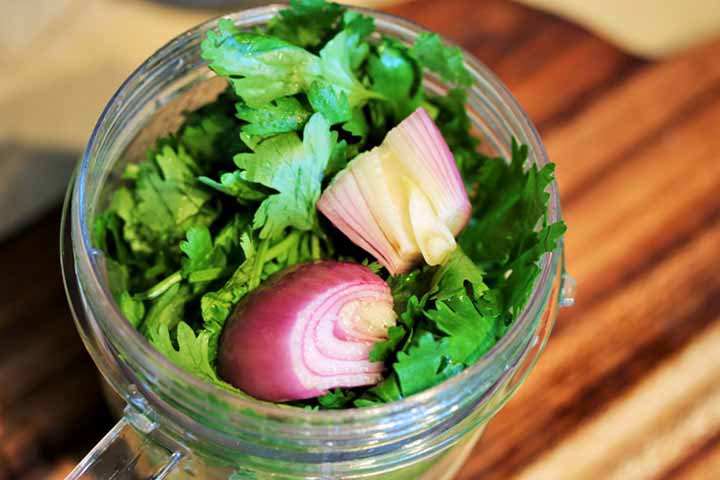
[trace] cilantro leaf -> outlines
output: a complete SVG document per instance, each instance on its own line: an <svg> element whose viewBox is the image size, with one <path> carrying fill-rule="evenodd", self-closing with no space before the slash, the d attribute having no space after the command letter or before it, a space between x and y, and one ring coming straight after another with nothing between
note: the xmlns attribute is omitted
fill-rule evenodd
<svg viewBox="0 0 720 480"><path fill-rule="evenodd" d="M347 32L346 40L349 51L351 69L355 71L359 69L367 57L370 50L370 43L363 40L375 30L374 18L369 16L363 15L357 12L347 11L343 17L343 30Z"/></svg>
<svg viewBox="0 0 720 480"><path fill-rule="evenodd" d="M245 172L237 171L223 173L220 177L219 182L207 177L203 176L198 177L198 181L206 186L230 196L235 197L237 201L243 204L260 201L267 197L268 194L262 186L249 181L246 178Z"/></svg>
<svg viewBox="0 0 720 480"><path fill-rule="evenodd" d="M337 29L345 9L341 5L320 0L290 0L290 7L282 10L268 22L267 30L269 34L287 41L303 48L315 48L324 43Z"/></svg>
<svg viewBox="0 0 720 480"><path fill-rule="evenodd" d="M175 348L170 337L170 330L166 324L159 325L157 330L150 335L149 339L154 346L174 363L185 370L202 378L210 380L215 380L218 378L216 373L210 364L207 354L207 336L196 336L191 327L181 320L177 325L177 335L178 349Z"/></svg>
<svg viewBox="0 0 720 480"><path fill-rule="evenodd" d="M215 236L214 241L214 247L224 252L228 260L228 265L237 265L246 258L247 246L243 244L248 236L248 232L252 217L248 212L244 212L233 215L229 221L225 224Z"/></svg>
<svg viewBox="0 0 720 480"><path fill-rule="evenodd" d="M263 261L257 253L256 246L251 236L247 232L242 234L240 242L245 257L241 264L237 267L231 276L220 289L204 294L201 299L201 314L205 325L217 325L220 329L229 316L236 303L250 290L249 285L254 272L259 269L258 263ZM267 249L263 246L262 251Z"/></svg>
<svg viewBox="0 0 720 480"><path fill-rule="evenodd" d="M331 178L338 172L346 167L349 155L348 150L348 143L344 140L340 140L334 144L325 172L326 178Z"/></svg>
<svg viewBox="0 0 720 480"><path fill-rule="evenodd" d="M558 238L557 234L538 246L539 237L534 230L540 220L544 218L549 195L546 190L553 180L553 165L548 165L539 170L536 165L530 165L525 173L528 154L527 146L520 146L513 138L512 147L512 159L510 165L506 165L502 159L489 159L480 168L474 179L477 184L473 200L473 208L476 212L482 208L483 214L474 216L458 240L464 251L487 272L489 277L497 281L506 274L511 263L522 255L523 264L537 262L542 251ZM529 254L522 254L529 249Z"/></svg>
<svg viewBox="0 0 720 480"><path fill-rule="evenodd" d="M363 110L362 108L356 108L352 110L350 119L345 122L342 126L342 129L355 137L359 137L359 141L353 145L360 149L366 142L369 131L369 126Z"/></svg>
<svg viewBox="0 0 720 480"><path fill-rule="evenodd" d="M152 164L142 164L136 186L137 203L133 219L139 222L158 239L174 242L188 228L193 225L208 225L217 217L217 211L208 204L212 196L207 191L201 188L196 180L197 170L192 160L182 147L175 150L166 145L155 158L158 169L152 168Z"/></svg>
<svg viewBox="0 0 720 480"><path fill-rule="evenodd" d="M481 314L475 307L472 300L466 295L458 295L435 303L435 308L425 312L426 317L433 321L438 329L447 335L447 355L456 363L471 364L492 347L496 341L495 328L498 312L486 308L486 315Z"/></svg>
<svg viewBox="0 0 720 480"><path fill-rule="evenodd" d="M194 111L185 114L186 120L177 137L177 142L187 150L192 157L203 164L204 168L210 168L215 165L231 165L234 154L244 150L244 146L238 137L239 126L237 120L233 117L234 113L232 106L233 99L231 93L226 91L219 96L217 100Z"/></svg>
<svg viewBox="0 0 720 480"><path fill-rule="evenodd" d="M162 250L182 238L186 230L195 225L210 225L219 212L211 202L212 195L200 185L196 178L199 168L183 147L173 148L166 144L161 150L156 153L152 161L143 163L138 166L133 190L123 187L114 192L110 207L123 221L123 237L134 254L149 255L158 250Z"/></svg>
<svg viewBox="0 0 720 480"><path fill-rule="evenodd" d="M462 51L457 47L444 45L439 34L424 32L419 35L411 49L412 54L418 59L418 61L430 70L440 75L444 80L456 83L462 86L469 86L472 82L472 77L465 67Z"/></svg>
<svg viewBox="0 0 720 480"><path fill-rule="evenodd" d="M329 122L332 125L350 120L352 116L352 112L348 98L344 91L337 91L333 86L328 83L319 81L314 81L308 92L308 100L315 111L321 113Z"/></svg>
<svg viewBox="0 0 720 480"><path fill-rule="evenodd" d="M156 334L161 325L169 329L173 329L184 316L185 306L192 296L190 289L185 285L175 284L168 289L161 295L157 298L148 311L143 324L142 329L145 334L151 336Z"/></svg>
<svg viewBox="0 0 720 480"><path fill-rule="evenodd" d="M408 48L396 40L384 36L382 41L378 46L376 52L369 57L368 66L368 74L373 90L382 94L387 101L394 124L401 121L421 105L422 91L419 87L421 74L419 67L410 54Z"/></svg>
<svg viewBox="0 0 720 480"><path fill-rule="evenodd" d="M339 123L350 118L349 112L354 107L362 105L370 98L382 98L381 94L366 88L357 78L354 71L363 62L369 51L369 44L362 39L375 28L372 20L365 16L350 15L345 29L336 34L319 52L319 57L280 38L257 33L243 32L228 19L220 19L217 32L211 31L201 45L203 58L209 61L210 68L220 75L227 77L237 95L241 97L245 104L239 113L253 125L258 121L256 117L270 116L274 121L259 120L264 125L244 129L243 133L251 135L275 133L290 130L286 123L279 127L281 113L289 106L266 105L273 101L302 92L307 93L311 104L316 111L324 114L333 123ZM298 120L289 117L293 127L298 127ZM292 105L293 111L297 117L297 105ZM253 113L251 108L265 111Z"/></svg>
<svg viewBox="0 0 720 480"><path fill-rule="evenodd" d="M151 244L152 238L145 238L151 236L151 232L147 231L142 220L136 217L136 201L132 191L128 188L124 187L120 187L113 193L107 213L113 213L123 221L122 231L124 239L131 251L135 254L147 254L153 251L153 247Z"/></svg>
<svg viewBox="0 0 720 480"><path fill-rule="evenodd" d="M269 135L296 131L301 129L309 118L310 114L295 97L281 97L263 106L254 108L242 103L236 103L236 116L240 119L249 122L241 127L241 131L247 134L254 135Z"/></svg>
<svg viewBox="0 0 720 480"><path fill-rule="evenodd" d="M401 324L405 325L410 331L410 336L412 336L413 327L419 320L423 312L426 303L427 295L423 295L422 299L419 299L416 295L412 295L407 301L405 305L405 309L401 312L399 320Z"/></svg>
<svg viewBox="0 0 720 480"><path fill-rule="evenodd" d="M388 329L388 339L380 342L375 343L369 357L371 362L383 361L387 359L396 349L399 344L405 337L406 331L404 327L400 326L393 326Z"/></svg>
<svg viewBox="0 0 720 480"><path fill-rule="evenodd" d="M130 270L128 265L119 262L110 257L105 259L105 264L109 286L111 293L116 300L118 300L123 292L127 292L130 287Z"/></svg>
<svg viewBox="0 0 720 480"><path fill-rule="evenodd" d="M145 315L145 307L142 301L134 299L127 291L122 291L117 299L120 309L124 315L133 326L137 328L142 322Z"/></svg>
<svg viewBox="0 0 720 480"><path fill-rule="evenodd" d="M95 218L92 229L92 241L95 246L104 252L107 257L118 261L115 265L120 266L130 260L130 255L122 231L123 229L121 220L117 213L112 210L107 210ZM111 281L111 287L117 283ZM127 285L127 280L125 280L123 285Z"/></svg>
<svg viewBox="0 0 720 480"><path fill-rule="evenodd" d="M353 402L356 407L369 407L402 399L403 397L399 387L397 378L395 374L391 373L388 377L376 385L368 389L359 397Z"/></svg>
<svg viewBox="0 0 720 480"><path fill-rule="evenodd" d="M460 248L456 248L452 253L447 262L438 268L433 277L430 292L433 299L438 301L466 293L466 288L471 290L475 298L479 298L488 288L484 281L484 276L482 271Z"/></svg>
<svg viewBox="0 0 720 480"><path fill-rule="evenodd" d="M416 297L416 302L419 295L423 300L419 303L424 304L430 291L432 283L432 279L435 274L433 269L429 267L422 267L405 274L388 278L387 281L391 289L397 313L406 309L412 297Z"/></svg>
<svg viewBox="0 0 720 480"><path fill-rule="evenodd" d="M463 365L448 362L449 347L450 347L448 338L436 340L431 333L425 332L417 338L417 342L406 351L398 352L397 360L393 365L403 395L406 396L414 394L438 384L462 370Z"/></svg>
<svg viewBox="0 0 720 480"><path fill-rule="evenodd" d="M540 268L537 264L537 260L545 253L554 250L566 230L566 226L562 221L545 226L542 230L527 237L524 251L520 252L507 271L508 275L504 282L502 290L511 313L515 317L521 313L530 297L536 280L540 272Z"/></svg>
<svg viewBox="0 0 720 480"><path fill-rule="evenodd" d="M158 329L148 336L149 341L157 350L182 369L220 388L234 393L241 396L247 397L244 393L221 379L216 372L214 365L215 355L211 346L217 339L215 334L206 330L202 330L197 333L184 321L180 321L176 328L176 337L177 349L174 345L170 335L170 329L165 325L160 325Z"/></svg>
<svg viewBox="0 0 720 480"><path fill-rule="evenodd" d="M381 94L365 88L355 75L352 68L352 55L358 55L358 38L347 30L343 30L327 43L320 52L320 61L323 79L330 84L338 91L338 97L341 92L345 94L351 107L365 103L369 98L384 98Z"/></svg>
<svg viewBox="0 0 720 480"><path fill-rule="evenodd" d="M482 215L475 214L457 241L462 247L486 273L486 282L494 291L504 306L502 328L507 328L511 322L524 308L531 294L540 271L537 263L543 254L554 250L566 228L562 222L548 225L546 219L546 211L549 198L548 188L554 179L554 165L549 165L539 168L533 164L528 164L528 149L513 139L511 146L512 157L509 165L499 158L487 159L479 165L473 179L473 207L476 213L482 208Z"/></svg>
<svg viewBox="0 0 720 480"><path fill-rule="evenodd" d="M319 76L321 69L319 59L314 55L282 39L258 33L241 31L230 19L220 19L217 31L208 31L207 38L201 43L202 57L209 61L209 67L219 75L227 77L236 93L251 107L260 107L280 97L289 96L308 89L312 80Z"/></svg>
<svg viewBox="0 0 720 480"><path fill-rule="evenodd" d="M248 292L255 288L264 280L275 272L301 262L309 261L324 256L321 252L314 252L313 244L317 244L316 248L320 249L319 241L315 233L294 231L272 245L268 239L258 241L248 232L244 232L240 237L240 245L244 254L244 258L231 276L220 289L204 294L201 299L201 310L203 322L206 328L221 329L235 306ZM221 245L219 235L215 245Z"/></svg>
<svg viewBox="0 0 720 480"><path fill-rule="evenodd" d="M220 277L226 267L227 259L225 252L216 245L213 245L211 234L207 227L203 226L197 226L191 228L186 235L188 240L180 242L180 250L188 256L182 259L182 274L190 283L207 282Z"/></svg>
<svg viewBox="0 0 720 480"><path fill-rule="evenodd" d="M281 134L273 137L260 144L253 154L240 154L235 157L235 162L240 169L244 170L247 180L275 189L278 193L268 196L261 204L255 214L254 228L260 229L260 238L272 238L280 236L286 227L292 226L301 230L311 230L317 226L317 217L315 205L320 195L321 184L336 138L331 134L328 123L321 114L314 114L305 126L302 143L295 133Z"/></svg>
<svg viewBox="0 0 720 480"><path fill-rule="evenodd" d="M338 388L333 390L318 398L317 401L322 408L329 409L338 409L345 408L356 396L352 391Z"/></svg>

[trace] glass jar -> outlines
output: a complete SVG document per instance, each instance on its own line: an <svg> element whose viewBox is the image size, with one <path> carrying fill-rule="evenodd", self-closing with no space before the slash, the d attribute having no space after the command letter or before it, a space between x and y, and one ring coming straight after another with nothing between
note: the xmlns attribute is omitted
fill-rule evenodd
<svg viewBox="0 0 720 480"><path fill-rule="evenodd" d="M334 411L309 411L240 398L193 377L164 358L123 317L108 289L102 252L92 247L90 234L94 217L107 205L107 192L118 183L124 162L139 161L156 138L180 127L183 112L211 101L224 86L200 57L200 42L217 21L210 21L177 37L152 56L127 79L107 105L94 130L67 196L64 214L61 253L67 293L79 333L102 374L126 404L123 417L68 478L330 479L449 479L454 476L488 422L526 377L544 346L560 305L572 302L572 282L564 275L562 245L539 261L542 270L529 303L503 338L476 364L442 384L401 401L375 407ZM475 131L490 152L509 158L510 139L513 135L529 146L531 161L541 165L549 162L539 136L513 97L486 67L465 52L466 65L473 79L467 106ZM410 43L422 31L417 25L387 14L361 9L376 19L377 31ZM228 15L242 28L264 25L281 7L268 6ZM549 221L561 219L556 184L550 186ZM436 77L425 78L426 88L437 93L447 88Z"/></svg>

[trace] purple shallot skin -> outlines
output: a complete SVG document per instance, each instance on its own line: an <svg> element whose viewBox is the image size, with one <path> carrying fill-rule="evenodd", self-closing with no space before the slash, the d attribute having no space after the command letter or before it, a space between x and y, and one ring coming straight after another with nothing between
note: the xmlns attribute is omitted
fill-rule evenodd
<svg viewBox="0 0 720 480"><path fill-rule="evenodd" d="M369 361L369 354L376 342L385 339L388 328L395 322L392 296L388 285L364 265L333 261L321 261L298 265L273 276L241 300L228 321L220 340L218 363L220 376L236 387L259 399L276 402L318 397L333 388L362 386L376 384L382 379L383 363Z"/></svg>

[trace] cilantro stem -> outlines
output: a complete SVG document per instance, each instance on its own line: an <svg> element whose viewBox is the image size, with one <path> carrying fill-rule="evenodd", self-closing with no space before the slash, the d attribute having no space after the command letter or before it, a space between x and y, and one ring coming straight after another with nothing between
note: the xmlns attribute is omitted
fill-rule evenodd
<svg viewBox="0 0 720 480"><path fill-rule="evenodd" d="M314 260L318 260L321 258L320 243L319 238L315 235L311 235L311 255L313 259Z"/></svg>
<svg viewBox="0 0 720 480"><path fill-rule="evenodd" d="M182 275L180 271L176 271L176 272L162 280L146 291L135 296L136 299L143 300L151 300L157 298L174 285L182 281Z"/></svg>
<svg viewBox="0 0 720 480"><path fill-rule="evenodd" d="M288 235L281 241L277 243L267 250L264 255L265 261L271 260L277 257L288 249L295 244L300 236L300 232L294 231ZM267 243L266 246L267 249Z"/></svg>
<svg viewBox="0 0 720 480"><path fill-rule="evenodd" d="M256 288L260 284L262 269L265 263L271 259L267 257L269 243L266 239L260 243L257 253L254 258L253 264L248 284L248 290L250 291Z"/></svg>
<svg viewBox="0 0 720 480"><path fill-rule="evenodd" d="M248 282L248 290L254 290L261 282L262 270L264 265L278 257L284 253L288 253L288 260L292 260L291 257L295 251L294 247L302 237L300 232L294 230L282 240L271 247L268 240L261 241L254 257L252 268ZM318 256L320 255L318 243Z"/></svg>

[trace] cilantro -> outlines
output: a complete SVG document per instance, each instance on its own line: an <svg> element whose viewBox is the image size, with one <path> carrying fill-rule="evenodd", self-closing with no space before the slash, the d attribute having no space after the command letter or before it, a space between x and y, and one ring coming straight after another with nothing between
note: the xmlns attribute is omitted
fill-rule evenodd
<svg viewBox="0 0 720 480"><path fill-rule="evenodd" d="M93 224L92 231L92 240L94 245L105 253L111 258L117 259L121 264L127 262L130 257L127 246L123 237L121 218L113 210L108 210L97 216ZM113 281L110 286L115 285L117 281Z"/></svg>
<svg viewBox="0 0 720 480"><path fill-rule="evenodd" d="M156 156L154 162L141 165L135 187L135 194L131 196L129 190L117 190L121 198L116 197L112 200L124 203L117 207L117 212L125 222L126 236L133 250L149 253L155 248L174 242L181 237L186 229L194 225L208 225L217 217L217 210L210 204L211 196L196 180L198 170L193 160L182 147L175 150L166 145Z"/></svg>
<svg viewBox="0 0 720 480"><path fill-rule="evenodd" d="M145 314L145 307L142 301L139 301L133 298L127 291L124 291L119 294L118 303L122 312L128 320L134 327L138 327L141 323Z"/></svg>
<svg viewBox="0 0 720 480"><path fill-rule="evenodd" d="M406 331L402 326L393 326L388 329L388 339L384 341L378 342L375 344L373 349L370 353L370 361L374 362L379 361L383 361L389 357L391 353L395 351L398 345L403 339L405 337Z"/></svg>
<svg viewBox="0 0 720 480"><path fill-rule="evenodd" d="M277 135L260 144L255 152L248 154L240 154L235 157L235 164L244 171L248 181L256 182L278 191L263 201L255 214L254 228L261 229L260 238L273 238L279 236L286 227L290 226L303 230L310 230L316 227L317 221L315 205L320 195L321 184L333 147L335 140L329 129L329 123L319 114L314 114L305 127L302 141L293 133Z"/></svg>
<svg viewBox="0 0 720 480"><path fill-rule="evenodd" d="M201 313L205 324L214 324L222 326L230 314L234 306L249 290L249 283L253 273L259 269L258 264L264 260L257 255L255 243L249 233L243 233L240 241L244 255L244 260L220 289L203 295L201 299ZM267 251L264 242L260 251Z"/></svg>
<svg viewBox="0 0 720 480"><path fill-rule="evenodd" d="M372 34L375 29L374 18L356 12L346 11L343 16L343 23L344 29L347 33L347 45L350 50L350 65L353 70L359 69L367 57L370 50L370 44L364 41L366 37Z"/></svg>
<svg viewBox="0 0 720 480"><path fill-rule="evenodd" d="M115 260L111 257L107 257L105 260L105 266L111 293L116 300L119 298L122 293L128 291L130 280L130 267Z"/></svg>
<svg viewBox="0 0 720 480"><path fill-rule="evenodd" d="M347 30L343 30L327 43L320 52L320 59L323 78L339 91L347 95L350 106L356 106L371 98L384 98L381 94L369 90L362 85L353 72L352 65L352 55L364 55L364 50L359 50L357 35L350 35Z"/></svg>
<svg viewBox="0 0 720 480"><path fill-rule="evenodd" d="M315 81L312 84L308 93L308 99L314 110L320 113L328 120L331 125L348 121L352 118L352 112L348 98L344 91L336 91L331 84L325 82Z"/></svg>
<svg viewBox="0 0 720 480"><path fill-rule="evenodd" d="M356 407L369 407L402 399L403 396L398 385L397 377L393 372L390 375L378 384L368 389L359 397L353 402Z"/></svg>
<svg viewBox="0 0 720 480"><path fill-rule="evenodd" d="M451 255L447 262L437 269L432 279L430 292L433 299L437 301L444 300L453 296L464 294L469 289L475 298L479 298L488 288L483 281L483 273L480 269L459 247Z"/></svg>
<svg viewBox="0 0 720 480"><path fill-rule="evenodd" d="M245 231L240 238L240 245L244 254L244 259L223 286L217 290L206 293L201 300L201 313L205 325L223 325L238 301L268 277L274 273L295 264L324 257L326 252L330 250L328 246L321 247L320 242L316 235L312 232L302 233L295 231L272 245L268 239L258 241L254 236ZM314 250L313 244L317 245Z"/></svg>
<svg viewBox="0 0 720 480"><path fill-rule="evenodd" d="M218 278L225 269L227 260L225 252L216 245L213 245L212 237L207 227L201 226L193 227L187 232L187 240L180 242L179 249L188 256L182 260L182 275L189 280L190 283L205 282Z"/></svg>
<svg viewBox="0 0 720 480"><path fill-rule="evenodd" d="M355 398L355 394L352 391L343 389L336 389L316 399L320 406L326 409L339 409L344 408Z"/></svg>
<svg viewBox="0 0 720 480"><path fill-rule="evenodd" d="M352 110L350 119L343 124L342 129L346 132L360 139L359 142L360 145L364 144L366 138L368 134L369 126L363 110L359 108L356 108Z"/></svg>
<svg viewBox="0 0 720 480"><path fill-rule="evenodd" d="M336 3L329 3L324 0L290 0L290 7L279 12L277 16L270 20L267 29L268 34L285 40L303 48L314 48L324 43L331 34L335 32L345 9Z"/></svg>
<svg viewBox="0 0 720 480"><path fill-rule="evenodd" d="M471 364L494 345L496 339L494 330L496 317L498 312L491 312L496 315L483 316L475 307L471 299L465 295L461 294L435 303L434 309L428 310L424 313L435 325L438 329L447 335L447 347L446 354L457 364Z"/></svg>
<svg viewBox="0 0 720 480"><path fill-rule="evenodd" d="M278 38L258 33L241 31L230 19L220 19L217 32L211 31L202 44L202 57L209 61L210 68L220 75L227 77L237 95L241 97L248 106L254 108L266 108L266 104L279 98L309 91L314 81L322 81L332 86L338 98L345 93L351 106L356 106L372 98L382 98L382 95L365 88L355 76L352 66L360 58L364 58L368 47L362 40L357 31L350 29L341 31L320 50L319 57L297 46Z"/></svg>
<svg viewBox="0 0 720 480"><path fill-rule="evenodd" d="M320 75L320 62L316 56L282 39L262 34L241 31L230 19L221 19L218 23L218 32L210 31L201 46L203 58L209 61L210 68L220 75L228 78L235 92L251 107L260 107L269 102L278 98L298 93L307 89L314 78Z"/></svg>
<svg viewBox="0 0 720 480"><path fill-rule="evenodd" d="M472 83L472 78L464 65L464 60L462 52L459 47L453 47L445 45L438 34L424 32L419 35L414 44L411 50L413 55L417 58L420 63L430 70L440 75L444 80L456 83L462 86L468 86Z"/></svg>
<svg viewBox="0 0 720 480"><path fill-rule="evenodd" d="M423 299L422 304L424 304L428 294L431 289L429 285L432 281L433 276L435 275L434 270L428 267L422 267L406 274L388 278L387 281L392 291L395 306L397 311L401 312L405 310L411 302L413 296L417 302L419 294Z"/></svg>
<svg viewBox="0 0 720 480"><path fill-rule="evenodd" d="M545 231L548 226L543 223L540 233L535 230L539 220L543 219L549 195L546 190L553 180L553 164L540 169L531 164L525 173L528 153L527 146L520 146L513 138L511 164L507 165L500 159L489 159L481 166L475 179L477 183L473 197L475 213L482 208L482 215L474 215L469 224L457 240L465 252L488 273L491 282L503 282L512 267L529 268L537 261L542 253L552 250L565 229L561 224Z"/></svg>
<svg viewBox="0 0 720 480"><path fill-rule="evenodd" d="M247 180L244 172L240 171L234 171L221 174L219 182L204 176L198 177L198 181L206 186L233 197L242 204L260 201L267 197L265 190L261 185L255 184Z"/></svg>
<svg viewBox="0 0 720 480"><path fill-rule="evenodd" d="M242 396L246 395L221 379L217 374L212 360L211 345L213 341L213 335L206 331L200 331L197 335L187 323L180 321L176 329L176 348L170 336L170 331L166 325L162 325L153 333L149 336L150 343L161 353L176 365L190 373L204 380L221 388Z"/></svg>
<svg viewBox="0 0 720 480"><path fill-rule="evenodd" d="M243 149L242 143L238 137L238 123L234 116L234 110L232 104L234 97L231 92L224 92L217 100L185 115L186 121L175 140L188 151L190 155L205 166L220 165L230 165L232 161L232 155Z"/></svg>
<svg viewBox="0 0 720 480"><path fill-rule="evenodd" d="M390 113L394 122L399 122L415 110L420 104L422 97L422 91L419 87L420 69L405 45L388 37L383 37L382 42L378 45L375 53L369 57L368 74L374 90L382 94L388 101Z"/></svg>
<svg viewBox="0 0 720 480"><path fill-rule="evenodd" d="M395 125L421 105L430 113L453 153L473 204L472 218L458 239L459 247L442 266L421 266L406 274L388 278L398 322L370 352L370 361L384 362L388 375L370 388L335 389L318 398L289 404L311 410L371 406L395 401L438 384L479 360L505 333L527 304L540 272L539 259L556 247L566 228L563 223L547 223L548 189L554 179L552 165L539 168L529 163L527 147L512 140L510 161L481 154L466 108L466 87L472 82L459 48L444 45L436 34L422 33L411 47L392 37L374 35L374 19L322 0L290 0L290 6L273 18L265 29L242 30L224 18L201 44L202 56L229 85L213 102L186 114L179 131L157 140L144 161L127 165L118 186L107 195L107 209L96 217L92 232L93 245L103 251L110 290L124 316L169 360L192 374L225 390L244 395L219 378L216 368L218 343L223 327L239 301L269 277L297 263L330 258L366 264L381 276L388 274L318 217L315 206L324 186L359 153L376 146ZM455 86L444 95L431 95L422 88L424 72L429 71Z"/></svg>
<svg viewBox="0 0 720 480"><path fill-rule="evenodd" d="M259 108L253 108L241 103L236 103L237 117L249 123L241 126L241 131L247 134L254 135L270 135L278 133L293 132L301 129L310 116L310 111L309 113L295 97L281 97Z"/></svg>
<svg viewBox="0 0 720 480"><path fill-rule="evenodd" d="M327 178L331 178L338 172L347 166L348 150L348 143L344 140L340 140L335 143L332 150L325 173Z"/></svg>
<svg viewBox="0 0 720 480"><path fill-rule="evenodd" d="M398 360L393 365L403 395L406 396L414 394L438 384L456 374L462 369L462 365L452 364L448 361L449 343L447 338L436 340L431 333L425 331L407 351L400 352L397 356Z"/></svg>
<svg viewBox="0 0 720 480"><path fill-rule="evenodd" d="M142 329L146 335L154 335L158 330L161 325L169 329L174 328L183 317L186 304L192 295L190 289L186 286L178 284L174 284L157 298L149 310L142 326Z"/></svg>
<svg viewBox="0 0 720 480"><path fill-rule="evenodd" d="M405 308L400 315L399 322L409 328L411 333L414 326L419 320L425 307L427 295L424 295L421 300L415 295L410 297L405 305Z"/></svg>

